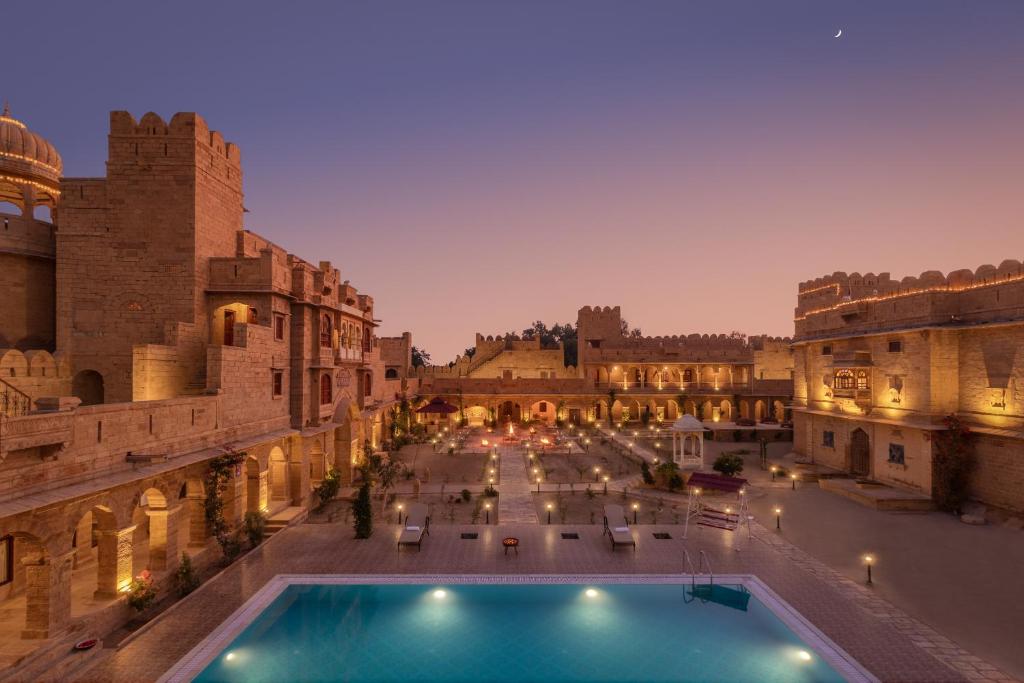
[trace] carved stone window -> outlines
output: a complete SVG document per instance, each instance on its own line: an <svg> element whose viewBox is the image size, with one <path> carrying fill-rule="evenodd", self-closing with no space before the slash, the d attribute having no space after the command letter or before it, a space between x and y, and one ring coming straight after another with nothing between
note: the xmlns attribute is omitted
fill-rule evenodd
<svg viewBox="0 0 1024 683"><path fill-rule="evenodd" d="M837 389L853 389L855 386L855 379L853 371L848 369L840 369L835 372L835 380L834 387Z"/></svg>

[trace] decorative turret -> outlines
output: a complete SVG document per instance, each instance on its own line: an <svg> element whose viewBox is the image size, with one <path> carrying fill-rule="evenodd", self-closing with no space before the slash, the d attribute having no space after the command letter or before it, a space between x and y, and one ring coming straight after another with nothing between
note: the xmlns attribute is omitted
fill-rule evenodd
<svg viewBox="0 0 1024 683"><path fill-rule="evenodd" d="M42 205L55 209L60 193L59 185L62 172L62 160L53 145L40 135L29 130L25 124L12 116L9 107L6 103L0 115L0 201L12 203L20 207L23 216L31 216L35 206Z"/></svg>

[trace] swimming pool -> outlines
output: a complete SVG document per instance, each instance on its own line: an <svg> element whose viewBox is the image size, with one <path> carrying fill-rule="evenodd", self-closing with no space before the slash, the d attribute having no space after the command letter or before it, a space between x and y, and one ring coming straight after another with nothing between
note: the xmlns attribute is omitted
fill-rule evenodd
<svg viewBox="0 0 1024 683"><path fill-rule="evenodd" d="M345 681L355 683L525 681L565 682L630 681L869 681L874 679L754 577L716 577L715 586L665 576L547 577L368 577L278 576L179 663L161 680L211 682Z"/></svg>

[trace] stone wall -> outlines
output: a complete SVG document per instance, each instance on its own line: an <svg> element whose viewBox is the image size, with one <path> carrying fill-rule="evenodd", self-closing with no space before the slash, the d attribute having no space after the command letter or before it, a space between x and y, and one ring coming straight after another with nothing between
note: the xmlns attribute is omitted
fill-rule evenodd
<svg viewBox="0 0 1024 683"><path fill-rule="evenodd" d="M55 292L54 225L24 217L0 214L0 290L3 294L0 298L0 348L35 349L53 350L55 346Z"/></svg>
<svg viewBox="0 0 1024 683"><path fill-rule="evenodd" d="M66 355L61 354L51 355L48 351L35 350L24 352L12 349L0 349L0 379L26 394L33 400L43 397L70 396L71 380L70 363Z"/></svg>

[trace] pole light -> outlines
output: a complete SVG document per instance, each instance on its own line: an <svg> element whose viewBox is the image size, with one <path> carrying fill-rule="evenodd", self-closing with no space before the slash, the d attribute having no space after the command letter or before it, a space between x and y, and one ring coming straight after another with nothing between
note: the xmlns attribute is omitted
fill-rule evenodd
<svg viewBox="0 0 1024 683"><path fill-rule="evenodd" d="M782 513L781 507L774 507L774 513L776 517L776 529L781 531L781 511Z"/></svg>
<svg viewBox="0 0 1024 683"><path fill-rule="evenodd" d="M490 514L491 504L486 502L484 506L485 510L486 520L486 524L489 525L490 523Z"/></svg>
<svg viewBox="0 0 1024 683"><path fill-rule="evenodd" d="M867 585L873 585L872 576L872 566L874 561L874 557L869 554L863 555L863 560L866 566L867 574Z"/></svg>
<svg viewBox="0 0 1024 683"><path fill-rule="evenodd" d="M638 503L633 503L632 508L633 510L634 524L637 524L637 517L638 513L639 505Z"/></svg>
<svg viewBox="0 0 1024 683"><path fill-rule="evenodd" d="M553 507L553 503L547 503L546 507L547 511L547 524L550 525L551 523L551 515Z"/></svg>
<svg viewBox="0 0 1024 683"><path fill-rule="evenodd" d="M770 468L770 470L772 478L772 482L776 482L776 474L778 470L777 466L773 465Z"/></svg>
<svg viewBox="0 0 1024 683"><path fill-rule="evenodd" d="M402 523L402 518L403 504L399 503L396 507L398 514L398 524L401 525Z"/></svg>
<svg viewBox="0 0 1024 683"><path fill-rule="evenodd" d="M794 473L790 475L792 486L792 490L795 491L796 489L797 474L795 473Z"/></svg>

